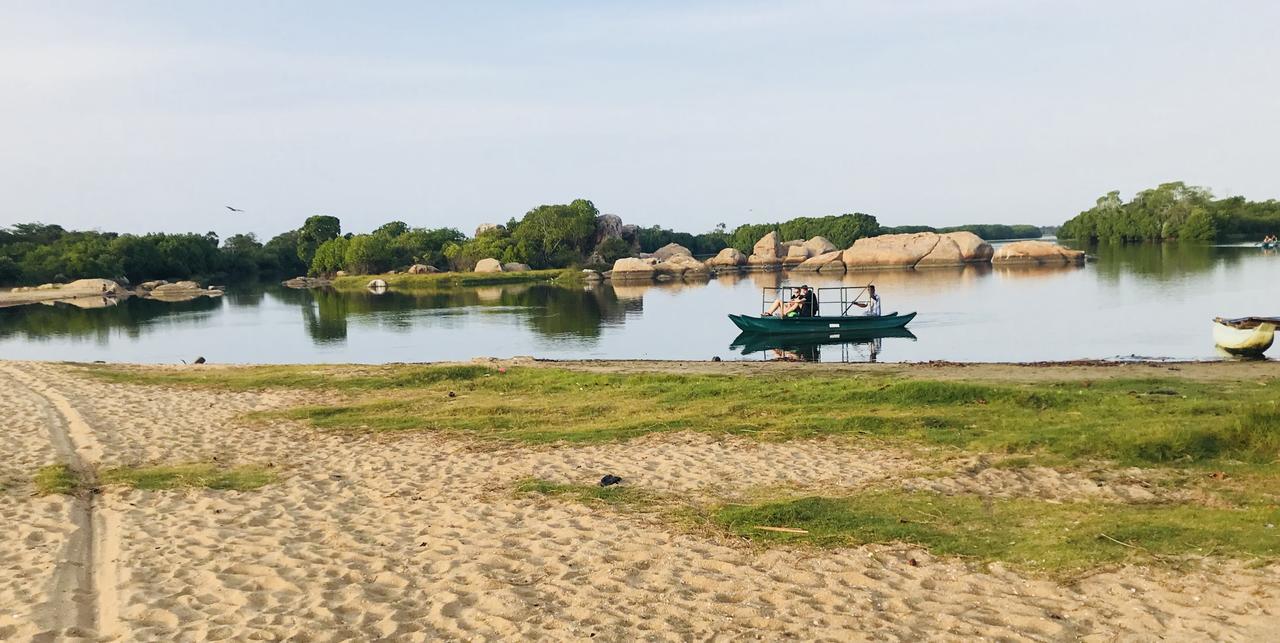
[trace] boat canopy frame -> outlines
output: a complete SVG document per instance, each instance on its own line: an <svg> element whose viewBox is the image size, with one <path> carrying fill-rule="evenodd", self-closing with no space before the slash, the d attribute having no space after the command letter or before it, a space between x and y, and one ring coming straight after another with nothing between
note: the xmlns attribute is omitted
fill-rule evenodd
<svg viewBox="0 0 1280 643"><path fill-rule="evenodd" d="M824 303L837 303L835 302L828 302L824 292L838 292L839 317L849 317L849 312L874 284L868 284L860 286L846 286L810 288L810 290L816 292L818 301L813 317L822 317L821 308ZM798 290L799 286L762 287L762 314L770 308L774 302L780 299L785 302L794 299L794 293ZM848 295L853 291L857 291L852 298ZM774 296L773 299L769 299L771 292Z"/></svg>

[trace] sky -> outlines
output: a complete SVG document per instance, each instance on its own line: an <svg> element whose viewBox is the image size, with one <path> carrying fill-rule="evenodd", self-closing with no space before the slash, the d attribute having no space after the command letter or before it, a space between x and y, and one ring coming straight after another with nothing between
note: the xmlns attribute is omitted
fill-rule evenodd
<svg viewBox="0 0 1280 643"><path fill-rule="evenodd" d="M627 222L690 231L848 212L873 213L883 224L1062 223L1111 189L1126 195L1171 179L1209 187L1216 194L1278 199L1280 135L1279 3L992 0L529 2L128 1L0 1L0 226L30 221L118 231L255 232L265 240L316 213L338 216L345 231L364 232L390 220L471 231L481 222L503 222L541 204L585 198Z"/></svg>

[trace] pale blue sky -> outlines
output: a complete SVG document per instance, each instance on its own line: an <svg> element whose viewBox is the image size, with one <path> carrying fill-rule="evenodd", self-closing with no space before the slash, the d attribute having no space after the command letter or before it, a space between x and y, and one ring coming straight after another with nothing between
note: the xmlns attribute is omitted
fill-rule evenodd
<svg viewBox="0 0 1280 643"><path fill-rule="evenodd" d="M856 211L874 213L884 224L1059 223L1111 188L1130 193L1175 178L1254 198L1280 198L1276 167L1280 143L1279 2L1040 2L1036 0L704 2L69 2L0 0L0 225L32 220L103 229L279 233L317 212L340 216L347 231L364 231L390 219L472 231L477 223L518 217L532 206L584 197L629 222L699 232L714 226Z"/></svg>

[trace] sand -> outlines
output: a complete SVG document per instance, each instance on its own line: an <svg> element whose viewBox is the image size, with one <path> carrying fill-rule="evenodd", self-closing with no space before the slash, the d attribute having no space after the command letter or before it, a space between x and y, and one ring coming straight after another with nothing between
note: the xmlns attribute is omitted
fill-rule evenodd
<svg viewBox="0 0 1280 643"><path fill-rule="evenodd" d="M299 403L304 395L162 390L84 380L62 364L0 362L0 413L8 419L0 436L0 518L9 529L0 544L0 639L86 635L105 640L478 640L511 639L686 640L690 639L967 640L976 637L1036 640L1264 640L1280 628L1280 566L1254 567L1235 562L1205 561L1185 572L1135 566L1109 570L1066 585L993 565L986 569L900 545L824 551L776 549L761 552L720 537L682 532L643 514L511 493L513 483L530 475L563 482L590 482L614 472L636 487L699 497L731 497L749 478L754 486L851 489L900 479L905 486L1010 496L1145 502L1150 491L1129 471L1091 477L1036 469L1005 471L974 464L951 476L929 476L927 467L904 453L862 450L822 441L773 444L681 434L590 447L495 447L431 435L357 436L321 432L288 422L262 426L239 419L245 412ZM30 495L29 476L42 464L71 461L85 467L215 460L219 462L269 464L280 472L281 482L250 492L108 490L86 499Z"/></svg>

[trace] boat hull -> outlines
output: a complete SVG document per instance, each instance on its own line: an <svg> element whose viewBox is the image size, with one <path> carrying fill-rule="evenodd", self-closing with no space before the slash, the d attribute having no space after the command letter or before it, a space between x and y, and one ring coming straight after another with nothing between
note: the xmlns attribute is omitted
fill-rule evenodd
<svg viewBox="0 0 1280 643"><path fill-rule="evenodd" d="M745 332L771 334L807 334L892 329L905 327L915 316L915 312L899 316L896 312L879 316L815 317L755 317L743 315L729 315L730 320L741 330Z"/></svg>
<svg viewBox="0 0 1280 643"><path fill-rule="evenodd" d="M1213 329L1214 340L1216 345L1223 350L1233 355L1250 356L1260 356L1273 345L1276 324L1271 322L1263 322L1252 328L1238 328L1215 321Z"/></svg>

